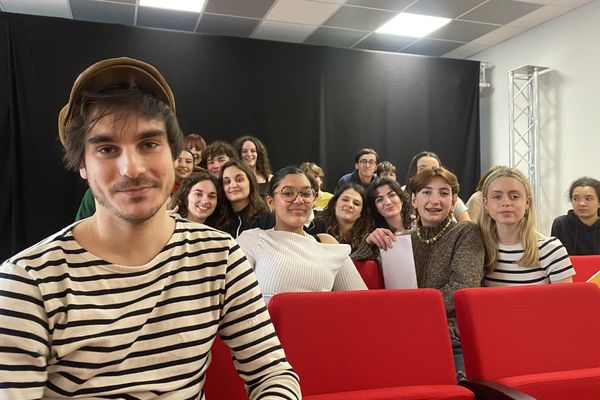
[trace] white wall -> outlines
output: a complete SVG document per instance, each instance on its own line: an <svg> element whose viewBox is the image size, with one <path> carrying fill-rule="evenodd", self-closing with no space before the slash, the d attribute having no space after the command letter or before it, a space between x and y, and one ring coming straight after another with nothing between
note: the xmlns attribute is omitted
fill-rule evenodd
<svg viewBox="0 0 600 400"><path fill-rule="evenodd" d="M494 68L489 71L492 88L481 91L481 150L483 171L493 164L508 164L509 155L508 132L509 117L508 82L508 71L522 65L536 65L548 67L551 71L539 76L540 138L539 206L538 213L538 230L549 235L553 219L570 208L567 198L567 191L571 182L577 178L585 175L600 179L600 51L597 41L600 36L600 0L596 0L583 6L475 55L470 58L492 64Z"/></svg>

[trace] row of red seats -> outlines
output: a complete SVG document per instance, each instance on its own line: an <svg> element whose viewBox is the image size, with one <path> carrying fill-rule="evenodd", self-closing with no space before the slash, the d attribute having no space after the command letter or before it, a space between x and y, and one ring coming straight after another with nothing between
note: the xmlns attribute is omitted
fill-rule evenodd
<svg viewBox="0 0 600 400"><path fill-rule="evenodd" d="M468 380L457 385L442 298L439 291L428 289L319 293L292 293L275 295L271 300L269 308L274 325L290 362L300 377L304 400L474 399L600 399L600 287L592 283L571 284L518 287L461 289L454 294ZM242 383L233 367L228 349L218 340L213 347L213 361L207 374L206 392L208 400L235 400L247 398Z"/></svg>
<svg viewBox="0 0 600 400"><path fill-rule="evenodd" d="M589 256L570 256L571 262L577 274L573 277L574 282L585 282L596 273L600 270L600 255L591 255ZM385 287L383 276L377 262L373 260L363 260L354 262L359 272L369 289L384 289Z"/></svg>

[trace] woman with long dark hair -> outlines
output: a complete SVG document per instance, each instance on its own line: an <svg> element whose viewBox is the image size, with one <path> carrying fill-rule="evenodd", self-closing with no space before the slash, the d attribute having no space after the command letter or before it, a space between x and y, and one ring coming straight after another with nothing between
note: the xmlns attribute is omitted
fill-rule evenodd
<svg viewBox="0 0 600 400"><path fill-rule="evenodd" d="M373 228L373 221L367 205L367 197L365 191L361 185L350 183L345 185L330 199L329 203L323 212L320 218L325 220L327 227L327 232L335 238L338 242L350 245L353 252L362 243Z"/></svg>
<svg viewBox="0 0 600 400"><path fill-rule="evenodd" d="M247 229L256 228L267 229L273 227L274 223L273 215L269 212L266 205L260 195L255 175L247 165L238 159L231 159L221 166L220 180L226 199L225 203L229 218L226 231L231 234L234 238Z"/></svg>
<svg viewBox="0 0 600 400"><path fill-rule="evenodd" d="M203 170L198 172L194 172L190 177L183 180L181 187L174 195L170 207L182 217L191 221L207 225L222 230L227 229L227 214L224 204L224 195L217 179L215 178L206 171Z"/></svg>

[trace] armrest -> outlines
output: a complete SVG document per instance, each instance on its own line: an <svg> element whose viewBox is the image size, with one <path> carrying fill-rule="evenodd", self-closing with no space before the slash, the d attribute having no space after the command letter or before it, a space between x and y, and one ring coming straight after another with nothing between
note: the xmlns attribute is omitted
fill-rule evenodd
<svg viewBox="0 0 600 400"><path fill-rule="evenodd" d="M530 396L525 393L511 387L492 381L479 381L463 380L458 382L458 384L472 391L475 395L476 399L487 400L535 400L535 398Z"/></svg>

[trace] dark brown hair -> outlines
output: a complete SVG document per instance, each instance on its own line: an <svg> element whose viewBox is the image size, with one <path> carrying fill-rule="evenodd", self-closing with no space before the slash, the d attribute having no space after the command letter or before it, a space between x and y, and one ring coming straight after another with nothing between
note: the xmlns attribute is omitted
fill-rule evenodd
<svg viewBox="0 0 600 400"><path fill-rule="evenodd" d="M373 229L374 225L370 210L368 205L366 192L362 186L354 183L348 183L340 188L330 200L327 206L324 210L320 218L326 221L328 227L326 232L335 238L341 243L345 243L350 245L353 251L360 245L365 238ZM363 202L361 214L357 220L353 225L348 236L343 237L340 232L340 227L335 212L337 202L343 193L348 190L354 190L359 194Z"/></svg>
<svg viewBox="0 0 600 400"><path fill-rule="evenodd" d="M161 120L165 123L167 138L172 155L172 159L175 160L183 147L183 136L176 117L174 113L166 103L153 95L137 88L127 88L118 87L102 90L96 93L83 93L80 102L73 112L65 128L64 143L65 153L63 158L67 168L76 171L85 164L85 138L87 134L100 120L108 115L115 114L120 119L125 119L132 115Z"/></svg>
<svg viewBox="0 0 600 400"><path fill-rule="evenodd" d="M188 196L193 186L202 181L208 180L212 182L215 186L217 194L217 204L215 209L211 215L207 217L204 223L206 225L222 230L226 229L228 221L227 216L227 212L224 204L225 198L222 187L219 183L217 179L206 171L202 170L202 171L195 172L189 177L183 180L181 187L174 195L169 208L178 207L178 214L184 218L188 218Z"/></svg>
<svg viewBox="0 0 600 400"><path fill-rule="evenodd" d="M246 141L250 141L255 145L257 153L256 168L257 173L261 175L268 181L269 177L272 173L270 162L266 148L264 144L257 138L253 136L246 135L239 138L234 142L233 147L236 149L238 158L242 159L242 149L243 145Z"/></svg>
<svg viewBox="0 0 600 400"><path fill-rule="evenodd" d="M246 215L246 222L251 223L256 218L260 211L264 211L268 209L260 194L258 184L254 173L247 165L240 160L235 158L232 158L222 165L220 172L219 183L223 189L223 175L226 169L232 167L236 167L244 172L249 182L249 211ZM224 202L227 206L227 211L230 217L235 214L236 214L231 205L228 199L224 195Z"/></svg>
<svg viewBox="0 0 600 400"><path fill-rule="evenodd" d="M408 193L401 188L400 184L396 181L386 177L384 177L375 179L368 187L367 192L368 205L372 213L374 222L376 227L381 227L394 230L387 223L377 210L375 203L377 196L377 189L383 186L388 185L399 196L402 203L402 209L401 213L403 226L406 229L411 229L411 224L412 206Z"/></svg>
<svg viewBox="0 0 600 400"><path fill-rule="evenodd" d="M442 166L442 162L438 155L432 152L426 151L422 151L414 156L411 161L409 167L406 178L405 183L408 187L409 180L416 175L417 171L417 164L420 159L425 157L429 157L433 158L437 160L440 167Z"/></svg>

